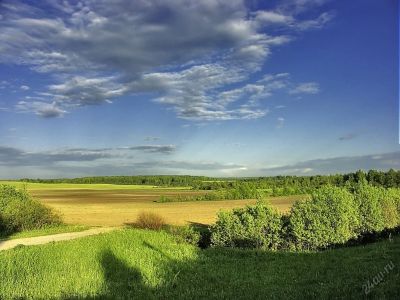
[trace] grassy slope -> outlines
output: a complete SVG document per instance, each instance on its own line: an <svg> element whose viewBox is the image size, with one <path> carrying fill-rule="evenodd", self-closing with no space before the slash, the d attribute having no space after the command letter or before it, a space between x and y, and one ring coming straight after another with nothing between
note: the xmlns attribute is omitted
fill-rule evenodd
<svg viewBox="0 0 400 300"><path fill-rule="evenodd" d="M62 233L77 232L83 231L91 228L89 226L81 225L58 225L60 226L55 226L39 229L29 230L21 232L18 232L6 237L0 237L0 240L8 240L13 239L26 238L56 234Z"/></svg>
<svg viewBox="0 0 400 300"><path fill-rule="evenodd" d="M165 233L126 229L102 235L67 242L31 247L24 247L0 253L0 298L20 297L33 298L108 298L117 299L186 298L288 298L364 298L362 285L381 272L391 260L395 266L379 285L372 289L369 295L374 298L396 298L400 293L400 237L391 242L381 242L363 247L339 249L320 253L278 253L222 249L200 250L187 244L176 244L171 236Z"/></svg>

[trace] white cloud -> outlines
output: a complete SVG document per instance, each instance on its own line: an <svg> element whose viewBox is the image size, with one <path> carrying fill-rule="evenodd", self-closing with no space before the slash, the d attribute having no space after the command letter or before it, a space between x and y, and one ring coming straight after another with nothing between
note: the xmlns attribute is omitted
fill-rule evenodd
<svg viewBox="0 0 400 300"><path fill-rule="evenodd" d="M30 87L26 85L21 85L20 88L21 90L26 91L30 90Z"/></svg>
<svg viewBox="0 0 400 300"><path fill-rule="evenodd" d="M38 101L27 102L25 101L19 101L16 107L17 112L27 113L28 112L33 112L37 115L44 118L62 117L66 112L66 111L57 106L55 102L51 103L44 102Z"/></svg>
<svg viewBox="0 0 400 300"><path fill-rule="evenodd" d="M267 108L255 108L254 98L258 95L268 96L269 91L258 82L248 82L250 76L261 69L273 48L291 42L291 34L268 33L261 29L266 23L287 24L295 31L299 28L303 30L322 27L331 18L328 13L322 14L315 20L302 19L295 15L297 7L305 7L305 2L293 4L292 12L279 7L275 10L250 12L243 1L235 0L226 2L174 0L158 1L135 1L121 0L114 2L100 0L79 2L67 1L45 3L53 8L48 9L38 3L32 4L16 1L5 1L0 4L3 17L0 21L0 61L29 66L33 71L52 74L55 82L42 92L43 100L17 104L17 110L33 112L42 117L62 116L67 111L80 106L107 103L124 95L146 93L160 103L172 106L178 117L191 120L222 120L259 118L266 114ZM232 85L242 85L243 93L227 87ZM249 103L244 103L244 95L250 95ZM242 98L235 99L234 93L242 93ZM230 94L231 98L225 101L220 98Z"/></svg>
<svg viewBox="0 0 400 300"><path fill-rule="evenodd" d="M255 15L255 20L260 23L265 24L271 23L278 24L288 24L294 22L294 18L293 17L289 15L285 15L278 12L270 11L257 11Z"/></svg>

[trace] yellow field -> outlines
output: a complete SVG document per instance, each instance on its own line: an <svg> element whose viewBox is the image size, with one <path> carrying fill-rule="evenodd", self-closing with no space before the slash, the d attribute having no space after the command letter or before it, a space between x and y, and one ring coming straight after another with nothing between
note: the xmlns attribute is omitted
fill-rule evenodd
<svg viewBox="0 0 400 300"><path fill-rule="evenodd" d="M143 211L153 211L163 216L169 224L175 224L196 223L209 224L215 221L216 213L220 210L229 210L235 207L241 207L247 204L254 204L257 200L234 200L212 201L155 203L161 195L171 196L178 195L193 195L201 193L182 188L162 188L147 186L87 185L78 185L28 184L27 189L37 198L60 213L67 224L78 224L98 226L117 226L126 223L134 222L138 214ZM288 211L295 200L304 198L304 196L288 196L284 197L273 197L268 200L281 211Z"/></svg>

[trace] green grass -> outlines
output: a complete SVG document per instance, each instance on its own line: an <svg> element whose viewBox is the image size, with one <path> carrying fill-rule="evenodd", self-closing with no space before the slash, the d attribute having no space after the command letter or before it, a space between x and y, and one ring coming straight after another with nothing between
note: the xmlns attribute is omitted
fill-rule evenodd
<svg viewBox="0 0 400 300"><path fill-rule="evenodd" d="M5 184L15 186L18 188L26 188L29 190L45 190L80 189L103 190L128 190L159 189L170 189L177 190L184 189L188 189L191 187L161 187L149 185L126 185L104 184L81 184L59 183L31 183L16 181L0 181L0 184Z"/></svg>
<svg viewBox="0 0 400 300"><path fill-rule="evenodd" d="M379 299L395 299L400 293L400 238L396 237L392 242L386 241L359 247L338 249L317 253L287 253L265 252L252 250L212 249L201 250L186 244L178 244L172 236L164 232L155 232L133 229L124 229L101 235L65 242L29 247L21 247L11 250L0 252L0 298L53 299L82 299L154 299L243 298L249 299L264 298L304 299L313 298L321 299L330 298L364 298L363 285L383 271L386 265L391 262L396 267L383 277L382 282L372 288L369 297Z"/></svg>
<svg viewBox="0 0 400 300"><path fill-rule="evenodd" d="M49 235L63 233L74 232L78 232L90 229L90 227L89 226L81 225L58 225L60 226L55 226L39 229L18 232L6 237L0 237L0 240L7 240L32 237Z"/></svg>

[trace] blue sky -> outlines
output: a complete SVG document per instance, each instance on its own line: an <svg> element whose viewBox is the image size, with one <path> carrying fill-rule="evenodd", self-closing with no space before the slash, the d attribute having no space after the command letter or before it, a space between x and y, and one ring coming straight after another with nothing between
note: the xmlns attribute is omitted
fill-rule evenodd
<svg viewBox="0 0 400 300"><path fill-rule="evenodd" d="M1 1L0 10L0 178L37 177L67 177L92 175L185 174L220 176L305 175L335 173L374 168L379 169L400 168L398 121L398 1L360 0L346 1L310 0L252 1L185 1L181 0L153 1L89 1Z"/></svg>

